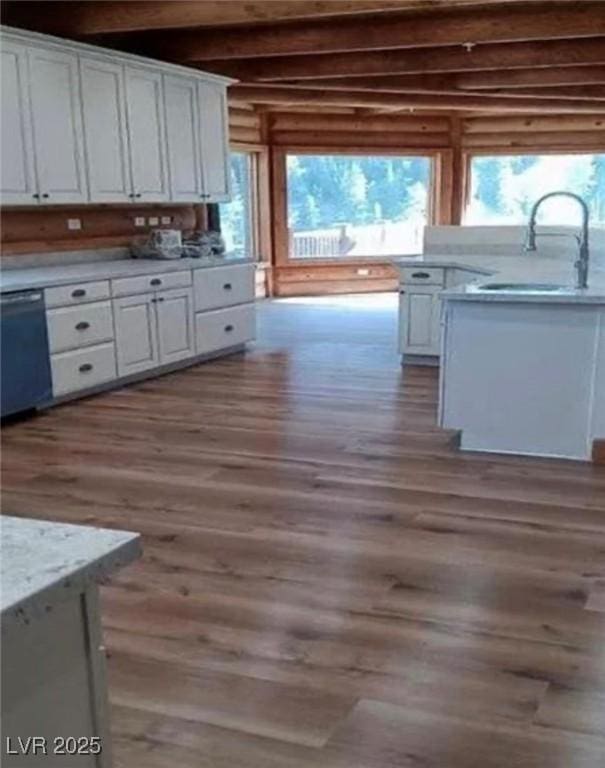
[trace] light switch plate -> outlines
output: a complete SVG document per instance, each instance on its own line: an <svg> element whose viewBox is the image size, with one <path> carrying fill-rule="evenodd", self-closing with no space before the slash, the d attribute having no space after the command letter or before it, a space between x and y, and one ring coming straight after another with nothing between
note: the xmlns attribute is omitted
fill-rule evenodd
<svg viewBox="0 0 605 768"><path fill-rule="evenodd" d="M67 226L68 230L81 230L82 228L82 224L81 219L77 218L68 218L67 221Z"/></svg>
<svg viewBox="0 0 605 768"><path fill-rule="evenodd" d="M146 222L145 221L145 217L135 217L134 219L134 223L135 227L144 227Z"/></svg>
<svg viewBox="0 0 605 768"><path fill-rule="evenodd" d="M370 270L367 268L359 268L356 270L356 274L362 276L367 276L370 274Z"/></svg>
<svg viewBox="0 0 605 768"><path fill-rule="evenodd" d="M153 217L149 217L148 222L149 226L158 226L159 224L159 218L154 216Z"/></svg>
<svg viewBox="0 0 605 768"><path fill-rule="evenodd" d="M163 225L167 225L171 224L172 220L173 219L169 216L162 216L161 219L161 224Z"/></svg>

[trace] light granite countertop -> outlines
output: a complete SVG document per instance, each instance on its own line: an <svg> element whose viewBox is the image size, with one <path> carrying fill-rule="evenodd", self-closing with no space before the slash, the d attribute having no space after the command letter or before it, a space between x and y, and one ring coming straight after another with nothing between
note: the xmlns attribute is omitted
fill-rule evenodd
<svg viewBox="0 0 605 768"><path fill-rule="evenodd" d="M601 286L589 287L585 289L564 286L556 290L548 291L535 289L511 290L486 290L481 283L473 283L457 286L443 291L440 295L442 299L449 300L499 303L503 302L557 304L580 304L605 305L605 288Z"/></svg>
<svg viewBox="0 0 605 768"><path fill-rule="evenodd" d="M137 259L120 259L93 261L83 263L10 269L3 269L0 274L0 292L9 292L33 289L41 289L52 286L69 285L74 283L151 274L200 269L219 266L232 266L253 263L253 259L245 258L214 257L216 258L184 258L173 260Z"/></svg>
<svg viewBox="0 0 605 768"><path fill-rule="evenodd" d="M0 613L2 621L27 623L34 617L52 609L53 605L83 591L91 584L105 579L109 574L140 557L140 537L137 533L5 516L0 517Z"/></svg>

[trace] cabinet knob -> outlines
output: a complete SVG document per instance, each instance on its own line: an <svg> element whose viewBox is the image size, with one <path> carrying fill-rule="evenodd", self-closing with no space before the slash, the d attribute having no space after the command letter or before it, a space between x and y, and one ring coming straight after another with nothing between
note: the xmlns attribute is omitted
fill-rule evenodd
<svg viewBox="0 0 605 768"><path fill-rule="evenodd" d="M228 333L232 332L234 330L234 326L230 324L225 326L224 330Z"/></svg>
<svg viewBox="0 0 605 768"><path fill-rule="evenodd" d="M83 297L87 294L85 289L76 289L72 291L71 296L74 298L78 298Z"/></svg>
<svg viewBox="0 0 605 768"><path fill-rule="evenodd" d="M158 278L153 278L155 279L151 279L150 284L152 286L157 286L162 284L162 280Z"/></svg>
<svg viewBox="0 0 605 768"><path fill-rule="evenodd" d="M140 193L135 193L134 197L137 198L141 198L142 196L142 194Z"/></svg>
<svg viewBox="0 0 605 768"><path fill-rule="evenodd" d="M41 196L37 193L35 193L31 196L35 199L39 199L40 197Z"/></svg>
<svg viewBox="0 0 605 768"><path fill-rule="evenodd" d="M90 329L90 323L86 321L81 321L76 324L75 329L79 331L83 331L88 329L89 327Z"/></svg>
<svg viewBox="0 0 605 768"><path fill-rule="evenodd" d="M43 195L42 193L42 198L46 198L45 199L49 198L49 194L48 193L44 193Z"/></svg>
<svg viewBox="0 0 605 768"><path fill-rule="evenodd" d="M430 274L426 272L415 272L411 274L413 278L422 279L426 279L430 278Z"/></svg>
<svg viewBox="0 0 605 768"><path fill-rule="evenodd" d="M93 370L93 365L89 363L85 363L79 366L79 370L82 374L83 373L89 372Z"/></svg>
<svg viewBox="0 0 605 768"><path fill-rule="evenodd" d="M227 291L233 290L232 289L232 284L230 283L226 283L223 285L223 289Z"/></svg>

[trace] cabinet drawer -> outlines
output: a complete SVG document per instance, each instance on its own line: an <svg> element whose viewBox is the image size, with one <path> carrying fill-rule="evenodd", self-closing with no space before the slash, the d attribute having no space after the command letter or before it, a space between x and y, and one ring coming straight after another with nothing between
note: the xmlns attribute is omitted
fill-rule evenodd
<svg viewBox="0 0 605 768"><path fill-rule="evenodd" d="M196 314L196 349L198 354L203 354L241 344L255 338L255 307L253 303L229 309L200 313Z"/></svg>
<svg viewBox="0 0 605 768"><path fill-rule="evenodd" d="M45 289L45 303L47 308L76 305L106 299L110 297L109 284L109 280L98 281L54 287Z"/></svg>
<svg viewBox="0 0 605 768"><path fill-rule="evenodd" d="M112 297L118 297L132 295L158 290L191 286L192 279L190 270L182 270L173 272L115 279L111 280L112 286Z"/></svg>
<svg viewBox="0 0 605 768"><path fill-rule="evenodd" d="M413 284L422 284L443 286L445 281L444 268L417 266L419 267L406 267L401 270L404 283Z"/></svg>
<svg viewBox="0 0 605 768"><path fill-rule="evenodd" d="M113 319L111 305L108 301L88 304L83 306L55 308L47 311L47 321L50 353L54 353L89 346L114 339Z"/></svg>
<svg viewBox="0 0 605 768"><path fill-rule="evenodd" d="M53 385L53 393L55 397L80 390L86 389L116 378L116 364L114 343L108 343L80 350L77 350L51 355L51 366Z"/></svg>
<svg viewBox="0 0 605 768"><path fill-rule="evenodd" d="M255 267L251 264L203 269L197 269L194 273L194 302L196 311L221 308L254 301L255 292L254 279Z"/></svg>

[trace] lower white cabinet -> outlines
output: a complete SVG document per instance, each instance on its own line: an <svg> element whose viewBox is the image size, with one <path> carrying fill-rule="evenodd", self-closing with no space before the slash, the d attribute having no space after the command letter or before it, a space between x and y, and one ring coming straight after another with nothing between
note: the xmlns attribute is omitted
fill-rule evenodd
<svg viewBox="0 0 605 768"><path fill-rule="evenodd" d="M253 303L241 306L196 314L196 345L198 354L204 354L242 344L255 338L255 308Z"/></svg>
<svg viewBox="0 0 605 768"><path fill-rule="evenodd" d="M45 288L46 314L54 397L60 397L155 369L241 346L255 337L254 266L247 264L199 269L145 274Z"/></svg>
<svg viewBox="0 0 605 768"><path fill-rule="evenodd" d="M444 287L438 285L412 285L407 286L400 291L400 311L399 346L401 354L433 355L438 356L440 352L440 325L441 303L439 296Z"/></svg>
<svg viewBox="0 0 605 768"><path fill-rule="evenodd" d="M193 318L193 295L191 287L138 295L117 299L113 301L118 373L121 377L191 357L195 354Z"/></svg>
<svg viewBox="0 0 605 768"><path fill-rule="evenodd" d="M159 354L157 338L157 326L155 314L154 293L149 293L113 300L114 321L116 336L116 353L119 376L125 376L159 366Z"/></svg>
<svg viewBox="0 0 605 768"><path fill-rule="evenodd" d="M223 266L195 271L193 281L195 297L195 308L196 312L253 302L255 294L255 266L250 264Z"/></svg>
<svg viewBox="0 0 605 768"><path fill-rule="evenodd" d="M113 342L51 355L51 368L53 388L53 395L57 397L81 390L85 390L112 380L116 378L116 367L115 350Z"/></svg>
<svg viewBox="0 0 605 768"><path fill-rule="evenodd" d="M193 293L191 288L164 291L156 296L155 300L158 334L159 359L161 365L167 364L194 356L195 350L193 300Z"/></svg>

